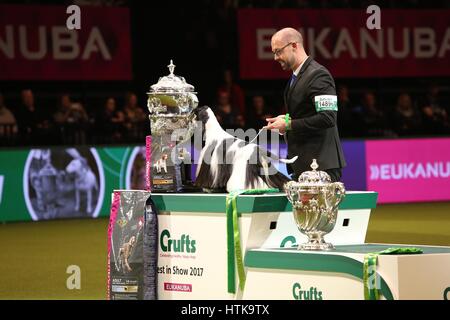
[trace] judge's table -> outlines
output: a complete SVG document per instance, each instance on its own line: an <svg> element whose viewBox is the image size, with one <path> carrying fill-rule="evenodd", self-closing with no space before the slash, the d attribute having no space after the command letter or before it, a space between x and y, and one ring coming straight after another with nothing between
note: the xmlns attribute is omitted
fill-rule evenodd
<svg viewBox="0 0 450 320"><path fill-rule="evenodd" d="M369 192L349 191L340 205L335 228L324 239L338 246L336 251L324 253L302 253L290 248L299 243L306 242L307 238L298 230L293 217L291 205L284 193L253 195L238 195L236 202L239 231L233 229L231 234L232 217L226 214L226 194L205 194L201 193L179 194L152 194L152 198L159 211L158 218L159 233L158 272L158 299L294 299L301 292L312 287L322 290L322 299L339 298L338 292L325 290L325 283L327 288L339 284L336 290L344 292L341 298L361 298L362 295L350 294L351 290L363 292L360 276L363 270L361 262L364 250L378 250L364 245L371 210L376 207L377 193ZM238 280L239 270L233 243L237 238L240 242L243 260L241 265L247 273L245 288ZM397 292L393 283L405 278L395 278L397 274L393 273L388 276L383 275L383 279L387 281L392 295L397 299ZM382 274L386 268L395 269L398 263L392 260L393 256L380 257ZM330 264L330 269L321 270L322 261L325 265ZM345 262L349 263L351 271L347 271ZM413 281L405 274L407 281ZM434 259L435 255L425 254ZM339 269L332 269L337 264ZM310 269L303 269L305 264ZM450 287L450 280L445 284ZM302 262L287 262L293 260ZM406 289L410 284L404 284Z"/></svg>

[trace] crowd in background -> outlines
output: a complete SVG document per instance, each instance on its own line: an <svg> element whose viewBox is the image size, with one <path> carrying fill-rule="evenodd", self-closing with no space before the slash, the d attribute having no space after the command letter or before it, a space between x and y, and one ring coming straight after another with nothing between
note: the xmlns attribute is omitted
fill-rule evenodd
<svg viewBox="0 0 450 320"><path fill-rule="evenodd" d="M96 101L84 101L67 93L63 93L44 104L31 89L23 89L17 98L6 101L0 92L0 145L31 145L141 143L146 135L150 133L145 97L138 98L134 92L126 92L123 97L107 96ZM450 135L450 106L448 93L435 83L430 83L423 94L416 96L406 91L400 91L391 97L391 103L379 103L380 98L373 90L367 89L356 95L347 85L337 83L338 109L338 126L341 137L350 139L365 138L387 138ZM216 99L210 105L223 129L261 129L266 123L266 118L286 113L280 96L261 94L247 95L244 88L234 81L230 71L225 70L223 85L216 89Z"/></svg>
<svg viewBox="0 0 450 320"><path fill-rule="evenodd" d="M148 132L148 118L145 110L139 105L136 94L128 91L120 101L124 104L119 106L117 97L105 97L100 105L89 105L79 99L74 99L69 93L63 93L51 101L53 105L43 104L31 89L23 89L19 98L13 102L13 106L6 103L2 94L0 92L0 145L54 145L127 143L140 143Z"/></svg>

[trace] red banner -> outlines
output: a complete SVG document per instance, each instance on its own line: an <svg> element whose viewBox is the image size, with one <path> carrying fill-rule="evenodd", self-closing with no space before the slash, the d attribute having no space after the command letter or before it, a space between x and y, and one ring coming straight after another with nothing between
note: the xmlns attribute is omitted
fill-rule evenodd
<svg viewBox="0 0 450 320"><path fill-rule="evenodd" d="M285 27L293 27L302 33L306 52L329 69L334 77L402 77L425 76L450 76L450 10L395 10L381 9L381 29L368 30L365 23L371 15L363 9L358 10L336 9L325 10L259 9L243 9L238 11L238 24L240 39L240 74L242 79L259 79L288 78L287 74L274 59L271 49L271 37L276 31Z"/></svg>
<svg viewBox="0 0 450 320"><path fill-rule="evenodd" d="M125 8L105 7L80 7L80 17L81 25L79 30L69 30L65 24L71 14L66 13L66 6L9 5L0 5L0 80L128 80L132 78L129 10Z"/></svg>

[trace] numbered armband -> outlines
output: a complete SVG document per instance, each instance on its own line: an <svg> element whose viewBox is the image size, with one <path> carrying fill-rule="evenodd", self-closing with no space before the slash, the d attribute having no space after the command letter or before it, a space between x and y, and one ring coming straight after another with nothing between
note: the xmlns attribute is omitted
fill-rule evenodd
<svg viewBox="0 0 450 320"><path fill-rule="evenodd" d="M335 95L320 95L314 97L314 101L316 112L329 111L338 111L337 96Z"/></svg>

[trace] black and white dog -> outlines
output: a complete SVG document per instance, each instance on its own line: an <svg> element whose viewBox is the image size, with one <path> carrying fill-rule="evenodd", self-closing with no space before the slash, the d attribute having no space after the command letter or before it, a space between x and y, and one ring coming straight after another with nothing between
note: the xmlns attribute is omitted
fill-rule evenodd
<svg viewBox="0 0 450 320"><path fill-rule="evenodd" d="M242 189L260 189L277 188L283 191L283 185L290 180L290 179L271 166L273 162L278 161L286 163L291 163L296 160L297 156L291 160L281 159L265 150L253 143L247 143L243 140L237 138L223 130L213 112L208 106L200 106L195 109L196 119L203 123L203 133L205 136L205 145L202 149L197 167L195 185L202 188L206 191L212 191L216 192L225 191L229 192Z"/></svg>

